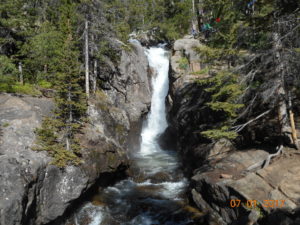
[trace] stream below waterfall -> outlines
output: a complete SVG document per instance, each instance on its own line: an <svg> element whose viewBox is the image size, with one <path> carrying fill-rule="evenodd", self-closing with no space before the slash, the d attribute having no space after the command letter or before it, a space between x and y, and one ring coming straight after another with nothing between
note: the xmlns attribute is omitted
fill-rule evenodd
<svg viewBox="0 0 300 225"><path fill-rule="evenodd" d="M134 171L139 173L134 176L121 181L112 186L105 188L98 197L100 200L101 204L85 203L72 217L72 221L66 224L83 225L113 225L117 224L128 225L155 225L153 224L175 225L200 224L193 221L194 217L187 208L191 207L187 205L187 198L185 194L187 185L187 181L184 177L175 151L162 150L158 144L157 139L164 131L167 127L165 101L168 92L169 84L168 76L169 70L169 59L168 52L162 47L154 47L145 50L151 67L155 70L157 75L152 78L152 82L153 92L152 96L151 109L143 126L141 134L141 144L138 152L133 153L131 158L133 165Z"/></svg>

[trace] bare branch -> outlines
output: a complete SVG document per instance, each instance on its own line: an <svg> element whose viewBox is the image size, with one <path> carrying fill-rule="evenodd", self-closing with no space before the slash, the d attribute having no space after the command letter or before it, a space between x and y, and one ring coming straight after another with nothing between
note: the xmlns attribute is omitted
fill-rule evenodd
<svg viewBox="0 0 300 225"><path fill-rule="evenodd" d="M256 120L257 120L270 112L272 110L268 110L266 111L255 118L251 120L250 120L247 122L243 124L232 127L232 130L233 128L235 132L239 132L243 129L249 124Z"/></svg>

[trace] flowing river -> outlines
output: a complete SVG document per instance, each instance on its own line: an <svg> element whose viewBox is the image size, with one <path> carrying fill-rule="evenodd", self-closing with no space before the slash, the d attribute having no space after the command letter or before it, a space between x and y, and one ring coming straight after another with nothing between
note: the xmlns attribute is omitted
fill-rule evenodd
<svg viewBox="0 0 300 225"><path fill-rule="evenodd" d="M173 225L178 225L195 224L190 213L187 213L186 206L187 202L185 194L187 183L180 169L176 152L163 150L159 146L157 139L164 131L167 127L165 101L168 92L169 82L168 78L169 68L169 58L168 53L163 47L152 47L146 51L150 66L156 71L156 75L152 80L153 92L151 106L151 110L144 124L141 135L141 143L139 151L132 156L133 166L142 177L139 182L138 176L124 180L104 189L100 196L102 204L98 205L87 203L82 207L78 211L74 216L73 220L76 225L113 225L117 224L128 225L152 225L156 224Z"/></svg>

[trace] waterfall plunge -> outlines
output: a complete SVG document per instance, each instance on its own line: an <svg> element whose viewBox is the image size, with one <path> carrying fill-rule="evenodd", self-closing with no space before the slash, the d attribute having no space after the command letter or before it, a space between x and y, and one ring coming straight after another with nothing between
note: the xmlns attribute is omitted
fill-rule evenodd
<svg viewBox="0 0 300 225"><path fill-rule="evenodd" d="M168 93L169 83L168 77L169 67L169 59L167 55L167 51L162 48L153 47L146 51L149 62L150 67L154 69L156 73L156 77L152 77L152 85L153 91L151 103L151 110L148 116L146 124L142 131L141 153L144 155L150 154L160 149L156 139L161 134L162 134L167 127L166 114L165 103L165 99Z"/></svg>

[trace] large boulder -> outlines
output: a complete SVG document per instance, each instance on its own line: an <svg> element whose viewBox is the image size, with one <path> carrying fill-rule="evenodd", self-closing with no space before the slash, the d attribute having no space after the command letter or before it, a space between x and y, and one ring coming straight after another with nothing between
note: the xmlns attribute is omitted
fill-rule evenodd
<svg viewBox="0 0 300 225"><path fill-rule="evenodd" d="M143 46L147 46L147 47L151 46L155 46L159 44L160 43L167 43L168 41L163 31L161 31L158 27L154 27L154 28L144 31L142 30L136 31L130 34L130 38L138 40Z"/></svg>
<svg viewBox="0 0 300 225"><path fill-rule="evenodd" d="M53 105L52 101L47 99L27 97L21 98L8 95L0 95L0 113L1 133L0 142L1 140L0 151L0 182L1 186L0 191L0 223L9 225L22 224L27 216L31 213L31 208L35 203L36 196L35 191L40 179L44 176L46 167L50 160L44 152L33 152L30 148L35 139L34 129L41 124L42 116L48 115Z"/></svg>
<svg viewBox="0 0 300 225"><path fill-rule="evenodd" d="M265 151L252 149L247 151L235 151L228 154L220 160L211 161L210 170L204 173L198 172L192 178L192 193L193 199L199 208L205 210L209 210L214 213L218 214L225 224L240 224L243 222L251 220L251 211L260 212L257 218L258 222L263 224L267 221L271 221L272 217L268 215L276 210L280 210L290 214L293 219L293 213L299 206L300 195L298 189L300 182L299 172L300 170L298 154L291 154L280 157L265 168L258 167L253 171L247 171L251 166L262 160L267 158L269 154ZM232 207L229 202L236 199L241 200L242 204L238 207ZM247 200L249 205L254 200L257 202L255 207L247 207ZM282 220L278 220L277 222L267 223L265 224L281 224ZM285 151L292 151L287 149ZM292 222L286 224L293 224Z"/></svg>
<svg viewBox="0 0 300 225"><path fill-rule="evenodd" d="M128 114L130 121L135 122L140 120L141 116L141 112L144 113L148 112L151 102L151 78L152 74L148 64L148 60L146 55L145 50L140 43L136 41L132 41L130 44L130 50L123 50L120 63L118 66L119 73L112 82L111 85L118 93L118 99L116 99L119 105L123 105L122 106Z"/></svg>

